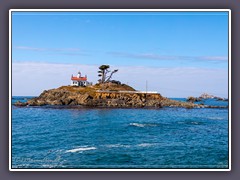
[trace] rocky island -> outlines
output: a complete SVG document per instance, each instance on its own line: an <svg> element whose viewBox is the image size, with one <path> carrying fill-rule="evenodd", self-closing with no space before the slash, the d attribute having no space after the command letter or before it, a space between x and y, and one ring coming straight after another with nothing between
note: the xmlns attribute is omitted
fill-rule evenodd
<svg viewBox="0 0 240 180"><path fill-rule="evenodd" d="M45 90L41 93L39 97L33 98L26 101L28 102L22 102L18 101L13 105L18 106L43 106L47 105L58 106L67 106L90 107L105 107L128 108L134 108L153 107L157 108L166 107L173 107L196 108L227 108L225 107L213 106L209 106L202 104L194 104L194 99L189 100L189 102L178 101L163 97L160 93L154 92L138 91L133 88L129 85L123 84L119 81L111 80L112 75L118 71L117 69L112 71L109 70L110 65L103 65L99 67L98 75L100 78L97 84L92 85L92 83L87 81L87 76L82 76L79 71L78 74L75 78L72 74L71 81L71 85L67 86L62 86L55 89Z"/></svg>
<svg viewBox="0 0 240 180"><path fill-rule="evenodd" d="M110 82L102 84L98 84L85 87L65 86L60 87L55 89L46 90L41 93L39 97L34 98L30 99L26 102L17 101L14 105L19 106L36 106L53 105L57 105L89 107L110 107L133 108L154 107L158 108L165 107L174 107L197 108L202 108L211 107L205 105L199 104L195 104L191 102L185 102L168 99L168 98L161 96L161 94L157 93L140 92L129 86L125 84L118 84ZM215 108L212 105L211 108Z"/></svg>

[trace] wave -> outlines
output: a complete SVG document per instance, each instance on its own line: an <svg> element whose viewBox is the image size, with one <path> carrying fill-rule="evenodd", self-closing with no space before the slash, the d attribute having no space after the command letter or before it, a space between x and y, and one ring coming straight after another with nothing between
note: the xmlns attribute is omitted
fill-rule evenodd
<svg viewBox="0 0 240 180"><path fill-rule="evenodd" d="M180 121L182 122L178 122L176 123L181 124L194 125L202 125L203 123L202 122L192 121Z"/></svg>
<svg viewBox="0 0 240 180"><path fill-rule="evenodd" d="M193 121L191 121L193 122L189 122L189 124L191 124L198 125L202 123Z"/></svg>
<svg viewBox="0 0 240 180"><path fill-rule="evenodd" d="M130 145L118 144L116 144L104 145L109 148L123 148L138 147L144 147L155 146L159 144L157 143L140 143L142 144Z"/></svg>
<svg viewBox="0 0 240 180"><path fill-rule="evenodd" d="M158 125L156 124L146 124L134 123L130 123L131 126L142 127L148 127L146 126L150 127L154 127Z"/></svg>
<svg viewBox="0 0 240 180"><path fill-rule="evenodd" d="M141 143L143 144L139 144L136 146L143 147L147 147L157 145L157 143Z"/></svg>
<svg viewBox="0 0 240 180"><path fill-rule="evenodd" d="M55 168L55 165L43 164L42 167L45 168Z"/></svg>
<svg viewBox="0 0 240 180"><path fill-rule="evenodd" d="M76 152L81 151L94 150L98 148L95 147L79 147L81 148L77 148L65 151L68 153L69 152L73 153Z"/></svg>
<svg viewBox="0 0 240 180"><path fill-rule="evenodd" d="M132 146L130 145L116 144L109 144L111 145L106 145L106 147L111 148L116 148L121 147L128 148Z"/></svg>
<svg viewBox="0 0 240 180"><path fill-rule="evenodd" d="M208 117L208 119L213 120L223 120L225 118L217 117Z"/></svg>

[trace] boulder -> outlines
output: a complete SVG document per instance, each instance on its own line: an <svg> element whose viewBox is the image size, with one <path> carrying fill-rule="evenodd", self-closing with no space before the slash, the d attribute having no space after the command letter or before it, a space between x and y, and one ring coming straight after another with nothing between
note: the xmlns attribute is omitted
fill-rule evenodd
<svg viewBox="0 0 240 180"><path fill-rule="evenodd" d="M199 98L206 99L210 99L215 97L215 96L207 94L208 93L203 93L203 94L199 96Z"/></svg>
<svg viewBox="0 0 240 180"><path fill-rule="evenodd" d="M22 102L18 101L13 104L16 106L27 106L29 104L26 102Z"/></svg>
<svg viewBox="0 0 240 180"><path fill-rule="evenodd" d="M198 97L189 96L191 97L188 97L186 101L191 102L198 102L202 100L201 98L196 98Z"/></svg>

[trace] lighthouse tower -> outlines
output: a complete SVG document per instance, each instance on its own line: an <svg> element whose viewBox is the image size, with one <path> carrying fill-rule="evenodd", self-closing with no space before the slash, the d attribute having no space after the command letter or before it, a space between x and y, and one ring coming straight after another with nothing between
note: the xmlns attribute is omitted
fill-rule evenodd
<svg viewBox="0 0 240 180"><path fill-rule="evenodd" d="M81 75L80 70L77 75L77 78L81 78Z"/></svg>

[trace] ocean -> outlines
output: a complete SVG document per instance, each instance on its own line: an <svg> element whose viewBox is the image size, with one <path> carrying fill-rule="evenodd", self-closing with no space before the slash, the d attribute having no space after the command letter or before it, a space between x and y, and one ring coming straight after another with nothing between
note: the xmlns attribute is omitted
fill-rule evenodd
<svg viewBox="0 0 240 180"><path fill-rule="evenodd" d="M51 168L64 169L89 169L94 168L103 169L122 168L133 169L137 168L166 169L226 169L229 167L228 118L228 108L196 108L192 109L178 108L173 108L125 109L103 108L65 108L61 106L54 107L50 106L38 107L18 107L12 106L12 145L11 149L12 157L12 168L15 169L47 169ZM229 102L210 99L203 103L211 105L227 106ZM15 97L12 98L12 104L18 100L23 101L33 97ZM183 98L173 98L182 101L187 101Z"/></svg>

